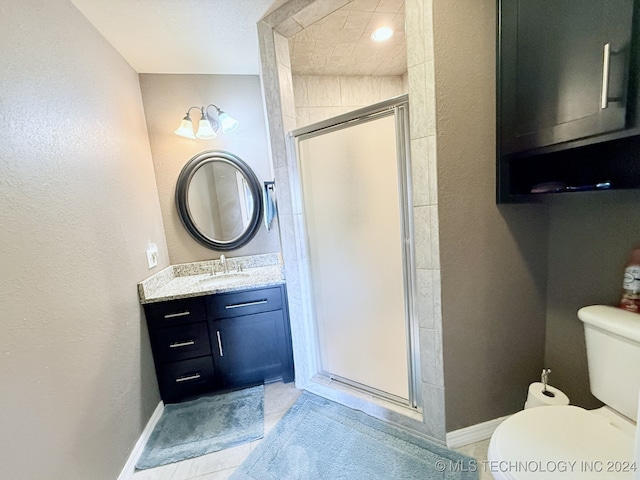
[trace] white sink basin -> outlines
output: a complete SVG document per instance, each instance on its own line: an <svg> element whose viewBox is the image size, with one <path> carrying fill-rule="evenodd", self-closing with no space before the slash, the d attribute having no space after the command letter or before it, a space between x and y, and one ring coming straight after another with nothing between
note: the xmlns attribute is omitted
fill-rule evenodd
<svg viewBox="0 0 640 480"><path fill-rule="evenodd" d="M241 280L247 279L250 275L247 273L236 272L238 273L231 273L221 274L214 276L210 276L199 281L199 285L204 288L213 287L218 287L228 283L232 283Z"/></svg>

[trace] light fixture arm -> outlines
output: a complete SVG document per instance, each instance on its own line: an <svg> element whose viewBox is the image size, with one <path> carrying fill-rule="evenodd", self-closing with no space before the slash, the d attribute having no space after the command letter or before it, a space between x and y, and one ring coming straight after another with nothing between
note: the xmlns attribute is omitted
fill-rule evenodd
<svg viewBox="0 0 640 480"><path fill-rule="evenodd" d="M205 109L208 113L208 109L211 107L213 107L215 108L217 112L215 113L219 116L223 112L219 107L214 104L209 104Z"/></svg>
<svg viewBox="0 0 640 480"><path fill-rule="evenodd" d="M190 117L190 111L193 109L198 109L202 111L202 107L196 106L192 106L191 108L190 106L186 113L187 114L185 115Z"/></svg>
<svg viewBox="0 0 640 480"><path fill-rule="evenodd" d="M210 140L216 138L216 133L221 127L223 133L228 134L237 128L238 122L223 111L215 104L210 104L205 107L197 106L192 106L188 109L184 118L183 118L179 127L174 133L184 137L194 139L198 138L204 140ZM198 133L194 136L192 120L190 116L190 111L194 109L200 110L201 116L199 124ZM216 113L212 115L208 114L210 106L216 109Z"/></svg>

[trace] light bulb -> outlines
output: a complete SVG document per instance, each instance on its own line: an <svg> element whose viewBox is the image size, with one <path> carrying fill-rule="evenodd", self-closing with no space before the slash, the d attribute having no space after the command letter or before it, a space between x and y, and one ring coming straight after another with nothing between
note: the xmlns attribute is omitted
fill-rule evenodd
<svg viewBox="0 0 640 480"><path fill-rule="evenodd" d="M373 32L371 36L372 40L380 42L380 41L384 41L387 40L392 37L394 32L392 28L388 27L382 27L377 29Z"/></svg>

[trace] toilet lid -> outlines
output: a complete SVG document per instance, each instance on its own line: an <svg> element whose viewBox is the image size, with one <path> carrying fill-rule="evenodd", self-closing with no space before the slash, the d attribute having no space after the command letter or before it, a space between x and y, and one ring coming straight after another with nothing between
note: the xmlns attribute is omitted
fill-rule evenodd
<svg viewBox="0 0 640 480"><path fill-rule="evenodd" d="M634 460L634 438L611 425L606 418L575 406L544 406L521 411L506 420L495 430L491 440L488 463L483 466L484 470L493 472L496 478L517 479L561 478L562 480L585 479L632 479L635 467Z"/></svg>

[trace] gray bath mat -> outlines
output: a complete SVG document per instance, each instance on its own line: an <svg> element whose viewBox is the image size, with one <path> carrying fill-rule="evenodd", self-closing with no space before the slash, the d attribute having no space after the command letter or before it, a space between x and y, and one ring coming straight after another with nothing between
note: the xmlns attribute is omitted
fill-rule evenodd
<svg viewBox="0 0 640 480"><path fill-rule="evenodd" d="M147 469L203 455L262 438L264 431L264 387L260 385L255 387L223 394L201 398L183 403L166 405L159 421L155 427L136 466L137 469Z"/></svg>
<svg viewBox="0 0 640 480"><path fill-rule="evenodd" d="M362 480L434 480L474 480L478 478L473 459L421 438L367 415L311 394L305 391L298 401L233 474L229 480L333 480L337 479Z"/></svg>

